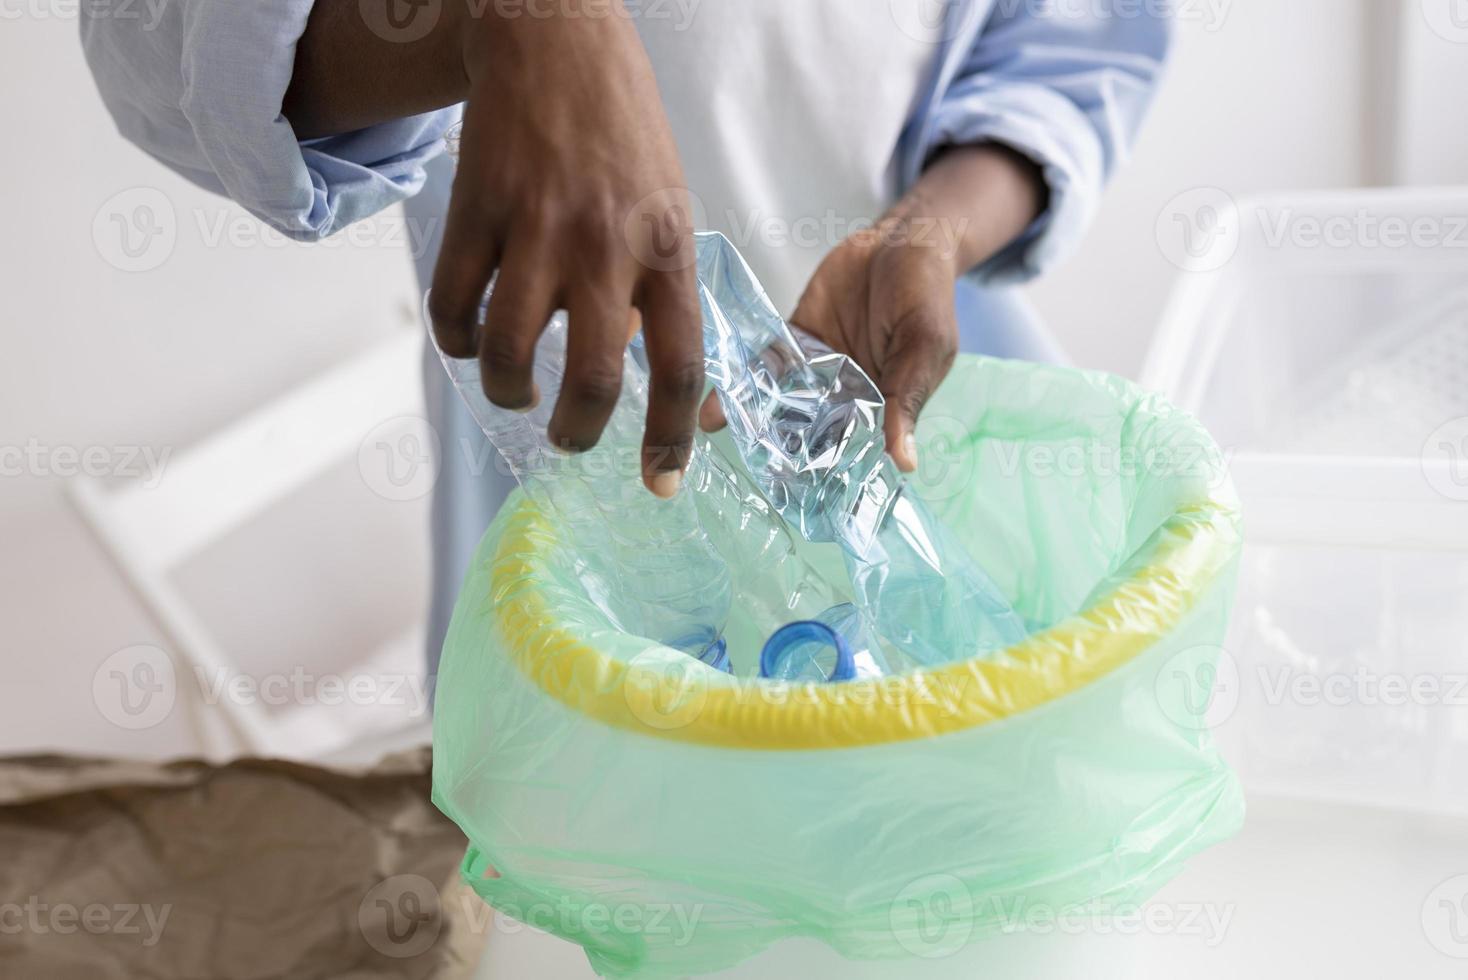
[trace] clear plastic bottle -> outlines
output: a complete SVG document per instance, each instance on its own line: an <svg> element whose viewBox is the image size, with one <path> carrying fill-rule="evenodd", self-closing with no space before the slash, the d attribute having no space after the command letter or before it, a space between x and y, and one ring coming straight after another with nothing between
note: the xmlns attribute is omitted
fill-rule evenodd
<svg viewBox="0 0 1468 980"><path fill-rule="evenodd" d="M792 622L774 632L761 650L760 676L775 680L821 683L873 679L889 674L890 670L860 611L852 603L842 603L825 610L814 619Z"/></svg>
<svg viewBox="0 0 1468 980"><path fill-rule="evenodd" d="M767 647L783 626L806 620L824 623L837 632L853 652L857 678L870 678L892 673L889 657L871 637L861 614L826 577L809 564L799 552L788 527L739 466L731 466L707 440L698 439L685 486L691 492L711 542L734 571L734 604L741 612L740 620L753 628L753 634L738 638L735 672L754 674L757 664L737 662L744 651ZM823 681L833 679L829 673L771 674L760 674L788 680Z"/></svg>
<svg viewBox="0 0 1468 980"><path fill-rule="evenodd" d="M580 555L578 572L590 595L621 629L664 643L721 668L752 674L755 664L730 664L724 633L738 580L740 620L768 638L790 622L831 622L866 678L995 650L1023 640L1026 629L998 588L911 491L885 452L881 427L883 400L870 380L849 358L818 348L809 356L772 307L737 251L720 235L699 235L699 278L704 317L706 365L720 397L743 467L731 467L702 439L696 444L683 490L671 501L658 501L640 481L640 443L647 402L646 372L629 356L624 362L623 393L597 447L584 454L566 456L548 444L545 434L565 370L565 314L554 316L536 348L535 375L542 401L527 414L498 409L483 398L477 361L439 357L471 412L532 498L558 516ZM840 543L859 615L851 616L838 591L801 559L781 518L809 541ZM823 679L807 670L800 679Z"/></svg>
<svg viewBox="0 0 1468 980"><path fill-rule="evenodd" d="M447 373L474 418L507 463L524 489L568 533L578 556L578 573L591 596L619 628L683 651L716 667L725 656L723 633L733 595L729 567L704 532L692 495L684 491L667 501L655 497L642 485L640 448L647 400L646 376L629 358L624 361L623 392L596 448L573 456L555 449L545 434L565 372L566 324L564 312L556 314L537 344L534 373L542 398L534 410L523 414L493 406L483 394L478 360L449 358L434 343Z"/></svg>
<svg viewBox="0 0 1468 980"><path fill-rule="evenodd" d="M853 361L805 338L814 351L808 354L780 317L736 249L721 234L698 234L698 273L705 334L706 363L743 461L769 503L809 541L835 541L841 545L857 603L880 635L917 663L929 666L1001 649L1025 638L1025 625L996 585L912 491L886 453L882 431L883 397Z"/></svg>

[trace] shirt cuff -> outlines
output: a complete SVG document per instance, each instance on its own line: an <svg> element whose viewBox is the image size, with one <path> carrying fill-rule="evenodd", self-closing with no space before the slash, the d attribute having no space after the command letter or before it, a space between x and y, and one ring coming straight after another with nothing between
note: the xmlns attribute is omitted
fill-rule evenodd
<svg viewBox="0 0 1468 980"><path fill-rule="evenodd" d="M973 278L988 285L1008 285L1026 281L1052 267L1078 245L1095 212L1101 191L1104 166L1102 147L1088 118L1074 103L1045 86L1016 83L969 93L951 92L930 121L921 159L925 162L942 148L989 142L1004 144L1040 166L1050 194L1048 208L1019 237L969 273Z"/></svg>
<svg viewBox="0 0 1468 980"><path fill-rule="evenodd" d="M224 194L292 240L316 241L416 193L425 181L424 165L443 150L443 136L461 117L459 106L397 120L347 134L300 142L282 112L283 99L292 77L296 44L304 32L314 0L183 0L182 96L179 103L205 167L216 176Z"/></svg>

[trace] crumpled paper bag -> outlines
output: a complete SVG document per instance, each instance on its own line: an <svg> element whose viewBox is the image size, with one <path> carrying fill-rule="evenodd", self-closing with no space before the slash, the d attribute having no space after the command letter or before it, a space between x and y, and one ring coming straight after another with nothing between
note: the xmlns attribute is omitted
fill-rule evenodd
<svg viewBox="0 0 1468 980"><path fill-rule="evenodd" d="M199 761L156 763L40 756L0 759L0 976L140 980L263 980L267 978L452 978L472 975L487 931L481 905L456 875L465 845L461 832L430 803L430 752L425 748L386 759L368 770L328 769L282 761L244 760L218 766Z"/></svg>

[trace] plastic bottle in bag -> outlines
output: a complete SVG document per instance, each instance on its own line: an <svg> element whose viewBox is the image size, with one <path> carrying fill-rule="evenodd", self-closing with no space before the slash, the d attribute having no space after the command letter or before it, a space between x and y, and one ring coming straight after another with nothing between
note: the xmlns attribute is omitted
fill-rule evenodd
<svg viewBox="0 0 1468 980"><path fill-rule="evenodd" d="M732 599L729 568L704 532L692 496L681 492L669 501L654 497L641 482L640 446L647 398L645 374L629 359L624 360L623 392L596 447L572 456L552 447L545 433L565 373L566 314L556 314L537 344L534 372L542 397L536 408L524 414L494 406L483 394L478 360L449 358L434 343L447 373L471 413L528 494L550 514L576 545L579 577L593 599L623 631L653 639L723 669L727 654L722 635Z"/></svg>
<svg viewBox="0 0 1468 980"><path fill-rule="evenodd" d="M918 664L934 665L1010 646L1026 637L1026 628L998 587L912 491L885 451L882 423L884 398L856 363L808 338L809 354L780 317L736 249L719 233L697 235L699 284L705 334L706 363L742 459L769 503L809 541L835 541L841 545L856 599L881 635Z"/></svg>

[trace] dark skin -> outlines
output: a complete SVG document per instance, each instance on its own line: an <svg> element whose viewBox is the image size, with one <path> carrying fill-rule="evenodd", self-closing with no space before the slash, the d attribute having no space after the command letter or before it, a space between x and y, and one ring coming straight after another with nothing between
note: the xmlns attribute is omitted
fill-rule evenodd
<svg viewBox="0 0 1468 980"><path fill-rule="evenodd" d="M461 102L466 103L460 160L429 305L436 339L448 354L482 360L485 394L496 406L527 411L539 398L531 377L534 344L554 310L567 309L570 320L565 384L550 421L549 438L571 452L595 446L619 394L622 358L629 336L642 328L650 365L649 404L643 450L644 481L660 497L676 494L691 449L704 378L687 185L647 56L621 0L566 0L547 16L499 16L493 3L445 0L431 30L407 42L372 29L357 0L318 0L300 43L283 111L300 139L331 135ZM952 297L957 276L995 254L1025 229L1046 206L1046 188L1036 165L1004 147L983 145L948 149L935 157L915 186L870 231L853 235L834 249L812 278L791 320L861 363L888 398L886 442L900 468L917 465L912 431L924 403L950 368L958 335ZM478 323L478 304L493 273L500 274L482 330ZM715 403L701 411L706 428L722 423Z"/></svg>

